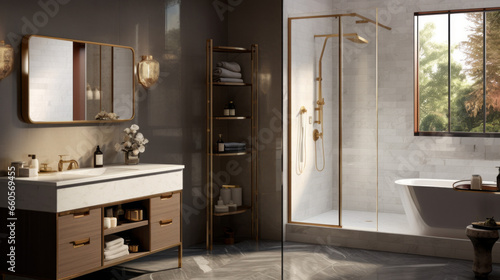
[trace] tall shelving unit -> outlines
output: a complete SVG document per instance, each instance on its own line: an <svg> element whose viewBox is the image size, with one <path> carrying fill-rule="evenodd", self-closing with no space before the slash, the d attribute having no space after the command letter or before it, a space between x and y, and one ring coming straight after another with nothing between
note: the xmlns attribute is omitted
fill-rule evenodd
<svg viewBox="0 0 500 280"><path fill-rule="evenodd" d="M258 44L252 44L250 48L219 46L214 46L212 38L206 41L206 110L207 114L206 119L207 130L206 135L206 164L207 168L206 179L206 199L207 203L206 240L207 249L212 250L214 239L214 219L218 218L222 219L235 215L242 215L251 211L251 237L258 241L258 188L257 184L258 140L258 84L257 80L258 68ZM241 186L243 190L243 205L238 207L236 211L221 213L215 213L214 208L218 195L216 187L215 177L216 172L221 172L220 161L229 157L239 161L243 159L249 161L249 181ZM228 61L235 57L239 59L244 59L247 63L242 64L242 68L245 73L243 83L213 82L214 52L218 59L223 58ZM247 144L246 151L236 152L216 153L215 147L217 132L223 127L245 127L245 125L249 127L247 135L229 135L230 140L234 136L245 137ZM222 113L214 113L214 107L221 109L222 100L221 96L223 92L232 92L237 91L236 95L243 95L242 98L248 98L246 104L239 104L238 106L245 107L248 114L232 116L222 116ZM236 133L242 134L240 130Z"/></svg>

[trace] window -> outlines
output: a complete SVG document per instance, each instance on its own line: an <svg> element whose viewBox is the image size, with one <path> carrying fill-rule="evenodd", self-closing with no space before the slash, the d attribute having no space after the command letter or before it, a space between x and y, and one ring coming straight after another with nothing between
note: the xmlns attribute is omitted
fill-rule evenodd
<svg viewBox="0 0 500 280"><path fill-rule="evenodd" d="M500 136L500 8L490 9L459 11L452 11L415 14L415 135L495 136Z"/></svg>

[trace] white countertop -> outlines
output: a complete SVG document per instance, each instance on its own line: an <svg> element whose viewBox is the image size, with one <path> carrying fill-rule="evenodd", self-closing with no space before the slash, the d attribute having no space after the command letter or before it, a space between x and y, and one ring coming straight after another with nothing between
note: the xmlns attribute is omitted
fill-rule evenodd
<svg viewBox="0 0 500 280"><path fill-rule="evenodd" d="M153 164L141 163L137 165L123 165L125 164L110 165L100 168L83 168L66 171L45 173L41 171L38 176L32 177L16 177L15 180L19 182L28 183L35 183L40 186L46 186L61 187L66 186L86 184L109 180L123 179L128 177L132 177L183 170L185 166L184 165L162 164ZM8 180L8 177L0 177L0 183Z"/></svg>
<svg viewBox="0 0 500 280"><path fill-rule="evenodd" d="M9 201L14 200L17 209L55 213L128 200L142 197L146 197L174 191L183 190L183 173L184 165L160 164L150 164L143 163L136 165L109 165L102 168L85 168L53 173L42 173L36 177L23 177L15 178L15 193L9 193L8 189L9 183L9 177L0 177L0 207L7 207Z"/></svg>

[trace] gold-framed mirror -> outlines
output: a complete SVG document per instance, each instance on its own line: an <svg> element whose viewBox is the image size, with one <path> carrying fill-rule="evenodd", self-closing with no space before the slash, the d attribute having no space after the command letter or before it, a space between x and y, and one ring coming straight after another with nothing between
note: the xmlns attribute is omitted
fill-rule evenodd
<svg viewBox="0 0 500 280"><path fill-rule="evenodd" d="M51 37L38 35L27 35L23 37L22 48L22 115L24 120L29 123L92 123L128 121L134 118L135 112L135 53L131 47Z"/></svg>

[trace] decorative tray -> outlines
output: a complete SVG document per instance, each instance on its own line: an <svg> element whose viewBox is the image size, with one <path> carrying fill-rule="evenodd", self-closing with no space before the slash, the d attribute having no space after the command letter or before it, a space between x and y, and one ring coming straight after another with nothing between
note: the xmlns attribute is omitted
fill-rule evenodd
<svg viewBox="0 0 500 280"><path fill-rule="evenodd" d="M500 190L496 185L490 184L484 184L482 185L480 190L471 189L471 187L470 180L461 180L453 183L453 187L455 190L466 191L488 192L496 192L500 191Z"/></svg>
<svg viewBox="0 0 500 280"><path fill-rule="evenodd" d="M485 222L472 222L472 226L475 228L489 230L499 230L500 228L500 222L496 222L496 226L487 226L486 227Z"/></svg>

